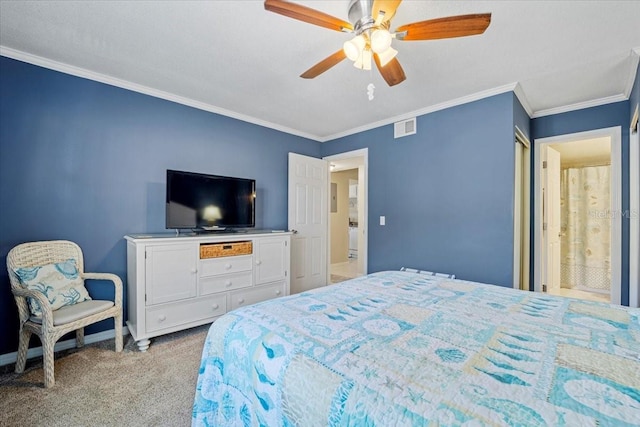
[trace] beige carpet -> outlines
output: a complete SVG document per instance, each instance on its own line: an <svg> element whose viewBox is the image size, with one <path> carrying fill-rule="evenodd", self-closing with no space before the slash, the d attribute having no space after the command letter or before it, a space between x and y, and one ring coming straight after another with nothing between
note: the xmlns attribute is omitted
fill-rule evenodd
<svg viewBox="0 0 640 427"><path fill-rule="evenodd" d="M156 338L147 352L139 352L131 337L125 337L125 350L121 353L114 353L114 340L88 345L81 349L75 349L56 353L55 368L56 385L48 390L43 388L42 358L28 360L26 372L20 375L12 373L0 375L0 426L190 426L192 408L200 359L208 325L200 327Z"/></svg>

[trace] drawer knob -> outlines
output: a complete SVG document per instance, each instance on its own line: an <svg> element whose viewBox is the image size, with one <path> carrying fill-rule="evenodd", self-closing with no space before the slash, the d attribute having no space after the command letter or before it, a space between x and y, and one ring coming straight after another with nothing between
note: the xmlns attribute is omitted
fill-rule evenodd
<svg viewBox="0 0 640 427"><path fill-rule="evenodd" d="M280 295L281 293L281 291L280 290L276 290L275 294L276 292L276 295Z"/></svg>
<svg viewBox="0 0 640 427"><path fill-rule="evenodd" d="M166 320L166 316L164 315L160 315L158 318L159 321L162 322Z"/></svg>
<svg viewBox="0 0 640 427"><path fill-rule="evenodd" d="M213 310L217 310L219 308L219 304L215 304L212 306Z"/></svg>
<svg viewBox="0 0 640 427"><path fill-rule="evenodd" d="M228 270L232 268L232 264L230 263L226 263L224 267L227 271Z"/></svg>
<svg viewBox="0 0 640 427"><path fill-rule="evenodd" d="M231 287L232 286L232 282L231 280L227 280L225 283L226 288L227 287Z"/></svg>
<svg viewBox="0 0 640 427"><path fill-rule="evenodd" d="M239 304L243 304L244 303L244 299L242 298L241 297L238 301Z"/></svg>
<svg viewBox="0 0 640 427"><path fill-rule="evenodd" d="M261 265L262 262L260 260L256 260L256 265Z"/></svg>
<svg viewBox="0 0 640 427"><path fill-rule="evenodd" d="M197 272L197 269L191 269L191 273L194 274L198 273Z"/></svg>

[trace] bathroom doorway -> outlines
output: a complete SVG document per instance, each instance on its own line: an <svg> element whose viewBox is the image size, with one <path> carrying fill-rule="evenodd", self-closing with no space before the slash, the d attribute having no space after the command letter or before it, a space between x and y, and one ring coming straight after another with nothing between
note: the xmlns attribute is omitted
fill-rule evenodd
<svg viewBox="0 0 640 427"><path fill-rule="evenodd" d="M577 141L561 144L549 144L549 148L556 150L560 156L560 287L546 289L549 293L605 302L610 302L611 284L611 221L609 220L611 175L610 138L603 137L585 141Z"/></svg>
<svg viewBox="0 0 640 427"><path fill-rule="evenodd" d="M619 165L618 161L619 139L615 132L593 132L553 139L537 140L535 244L536 260L534 287L536 291L582 299L620 304L620 256L619 251L620 227L617 207L619 203Z"/></svg>

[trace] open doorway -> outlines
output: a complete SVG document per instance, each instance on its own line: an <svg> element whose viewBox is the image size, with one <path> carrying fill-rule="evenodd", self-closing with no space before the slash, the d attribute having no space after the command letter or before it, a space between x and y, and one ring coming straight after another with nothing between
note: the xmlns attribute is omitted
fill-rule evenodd
<svg viewBox="0 0 640 427"><path fill-rule="evenodd" d="M611 287L611 222L608 213L610 209L611 177L611 146L609 136L589 140L564 143L548 144L545 149L557 151L560 161L560 204L559 261L560 267L559 282L547 284L546 291L553 294L610 303Z"/></svg>
<svg viewBox="0 0 640 427"><path fill-rule="evenodd" d="M329 228L329 242L328 246L329 272L330 283L336 283L367 274L367 246L366 242L367 230L366 212L367 204L367 149L339 154L325 158L329 163L330 178Z"/></svg>
<svg viewBox="0 0 640 427"><path fill-rule="evenodd" d="M620 198L620 128L603 129L603 130L536 140L537 150L535 198L536 202L534 231L535 248L534 291L596 301L620 304L621 290L621 280L620 241L621 237Z"/></svg>
<svg viewBox="0 0 640 427"><path fill-rule="evenodd" d="M343 169L344 165L331 162L330 167L331 197L330 222L330 283L336 283L359 276L358 271L358 241L359 237L358 204L358 169Z"/></svg>

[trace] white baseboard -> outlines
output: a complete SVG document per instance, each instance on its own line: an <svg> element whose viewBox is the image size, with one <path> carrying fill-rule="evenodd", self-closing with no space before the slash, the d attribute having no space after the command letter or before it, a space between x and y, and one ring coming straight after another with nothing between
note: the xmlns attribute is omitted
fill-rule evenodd
<svg viewBox="0 0 640 427"><path fill-rule="evenodd" d="M111 339L115 337L115 329L105 331L88 335L85 336L85 345ZM57 342L54 348L54 352L74 348L76 344L75 336L73 339ZM7 364L15 363L17 359L17 351L10 353L0 355L0 366L9 365ZM27 353L27 359L38 357L41 357L43 353L41 346L39 347L30 348ZM123 328L123 336L127 336L129 333L128 329L125 325Z"/></svg>

